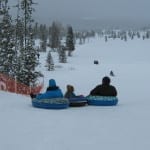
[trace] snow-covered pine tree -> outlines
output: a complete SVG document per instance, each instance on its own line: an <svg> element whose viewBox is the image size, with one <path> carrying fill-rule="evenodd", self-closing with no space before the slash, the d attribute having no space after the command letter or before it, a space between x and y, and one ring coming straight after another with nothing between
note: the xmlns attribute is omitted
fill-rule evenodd
<svg viewBox="0 0 150 150"><path fill-rule="evenodd" d="M58 52L59 56L59 62L62 63L66 63L67 61L66 50L65 46L61 46L63 45L59 46Z"/></svg>
<svg viewBox="0 0 150 150"><path fill-rule="evenodd" d="M73 30L71 26L68 26L67 31L66 43L66 47L68 51L68 56L71 56L72 51L76 50L75 49L74 40L74 35Z"/></svg>
<svg viewBox="0 0 150 150"><path fill-rule="evenodd" d="M21 3L21 10L23 11L24 25L24 45L20 50L20 57L19 55L20 65L21 67L19 72L18 73L17 79L25 84L29 86L34 86L35 82L37 79L41 74L41 73L36 71L36 67L38 64L37 51L34 47L33 33L32 24L33 23L32 14L34 10L32 6L34 4L32 0L22 0Z"/></svg>
<svg viewBox="0 0 150 150"><path fill-rule="evenodd" d="M53 22L51 27L49 29L49 44L52 49L57 49L59 47L60 43L60 28L58 24L59 23Z"/></svg>
<svg viewBox="0 0 150 150"><path fill-rule="evenodd" d="M34 26L34 39L39 39L39 27L37 21Z"/></svg>
<svg viewBox="0 0 150 150"><path fill-rule="evenodd" d="M47 42L47 29L46 25L41 25L40 28L40 41L41 39L40 46L40 51L45 52L46 52Z"/></svg>
<svg viewBox="0 0 150 150"><path fill-rule="evenodd" d="M22 58L20 57L22 53L22 51L24 47L24 24L23 20L20 15L21 15L20 12L21 7L19 1L18 2L14 7L16 7L17 11L17 16L15 20L15 47L16 57L16 61L15 76L18 80L19 79L20 73L22 66Z"/></svg>
<svg viewBox="0 0 150 150"><path fill-rule="evenodd" d="M150 31L148 31L150 30L146 31L146 34L145 36L148 40L150 37Z"/></svg>
<svg viewBox="0 0 150 150"><path fill-rule="evenodd" d="M14 73L15 68L16 56L14 45L15 45L14 36L14 30L12 24L11 16L9 15L9 11L8 0L0 0L0 72L11 76L15 76L15 71Z"/></svg>
<svg viewBox="0 0 150 150"><path fill-rule="evenodd" d="M50 51L49 51L47 56L47 60L46 60L48 71L53 71L54 69L54 62Z"/></svg>

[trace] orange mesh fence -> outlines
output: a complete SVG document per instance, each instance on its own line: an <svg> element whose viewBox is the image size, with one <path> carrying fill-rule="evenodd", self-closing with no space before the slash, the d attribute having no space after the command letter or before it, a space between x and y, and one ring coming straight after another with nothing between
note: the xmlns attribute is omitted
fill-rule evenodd
<svg viewBox="0 0 150 150"><path fill-rule="evenodd" d="M35 86L37 87L30 87L22 83L18 82L13 78L8 76L9 75L5 75L1 73L0 74L0 90L8 91L14 93L22 94L27 95L29 95L31 92L35 94L39 93L42 89L43 87L43 83L40 85Z"/></svg>

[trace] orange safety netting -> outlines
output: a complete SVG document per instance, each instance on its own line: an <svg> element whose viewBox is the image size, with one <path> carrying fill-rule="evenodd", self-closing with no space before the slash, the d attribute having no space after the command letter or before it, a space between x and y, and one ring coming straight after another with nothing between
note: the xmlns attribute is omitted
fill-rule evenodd
<svg viewBox="0 0 150 150"><path fill-rule="evenodd" d="M42 84L35 86L37 87L30 87L22 83L16 81L14 78L10 77L7 75L0 73L0 90L8 91L14 93L29 95L31 93L37 94L38 93L42 90L43 86L43 83L40 83Z"/></svg>

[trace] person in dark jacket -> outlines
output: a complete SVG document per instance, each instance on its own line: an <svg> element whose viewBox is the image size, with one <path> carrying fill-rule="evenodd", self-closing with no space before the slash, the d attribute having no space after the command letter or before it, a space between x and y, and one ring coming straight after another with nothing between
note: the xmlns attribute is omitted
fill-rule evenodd
<svg viewBox="0 0 150 150"><path fill-rule="evenodd" d="M113 71L111 69L110 74L110 76L114 77L115 76Z"/></svg>
<svg viewBox="0 0 150 150"><path fill-rule="evenodd" d="M105 76L102 80L102 84L96 86L90 93L90 95L95 96L117 96L117 91L115 87L111 85L110 84L111 81L109 77Z"/></svg>
<svg viewBox="0 0 150 150"><path fill-rule="evenodd" d="M48 85L47 89L45 93L41 93L36 95L32 94L33 93L30 94L31 98L42 99L57 98L62 98L63 96L61 89L57 86L55 80L54 79L50 79L49 82L49 87Z"/></svg>

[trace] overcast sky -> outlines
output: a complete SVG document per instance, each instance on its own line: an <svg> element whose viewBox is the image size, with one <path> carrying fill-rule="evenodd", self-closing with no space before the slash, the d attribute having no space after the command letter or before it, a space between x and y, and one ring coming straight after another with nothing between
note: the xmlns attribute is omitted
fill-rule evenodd
<svg viewBox="0 0 150 150"><path fill-rule="evenodd" d="M110 24L115 22L116 24L119 23L125 24L129 23L136 24L144 24L146 25L150 23L150 0L33 0L39 4L33 7L36 9L35 16L36 19L45 23L51 22L52 20L56 20L68 23L76 22L76 24L81 23L80 21L90 22L94 21L98 23L100 22L105 24L106 23ZM13 3L19 1L17 0L11 0Z"/></svg>

